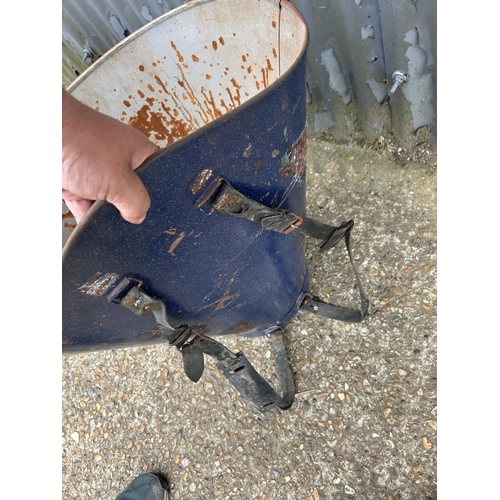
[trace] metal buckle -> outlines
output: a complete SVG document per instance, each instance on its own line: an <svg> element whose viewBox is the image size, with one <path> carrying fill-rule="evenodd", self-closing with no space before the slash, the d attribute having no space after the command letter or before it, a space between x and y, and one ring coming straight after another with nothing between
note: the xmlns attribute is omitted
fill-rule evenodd
<svg viewBox="0 0 500 500"><path fill-rule="evenodd" d="M289 227L284 230L281 231L281 234L288 234L297 229L301 226L303 222L303 218L291 212L287 212L287 214L296 218L296 221L292 223Z"/></svg>

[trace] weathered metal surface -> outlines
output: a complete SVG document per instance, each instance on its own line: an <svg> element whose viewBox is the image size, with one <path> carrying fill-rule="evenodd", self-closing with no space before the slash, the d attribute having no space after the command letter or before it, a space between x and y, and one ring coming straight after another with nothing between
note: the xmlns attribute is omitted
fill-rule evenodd
<svg viewBox="0 0 500 500"><path fill-rule="evenodd" d="M78 80L78 84L68 86L73 95L99 111L114 117L141 131L160 147L165 147L241 105L278 78L292 63L291 52L296 54L295 31L300 27L293 24L293 16L278 30L280 11L276 2L247 2L244 8L238 8L231 0L222 0L216 11L210 1L196 2L196 9L189 5L183 6L176 10L171 22L165 22L165 16L151 23L141 31L139 52L134 36L119 44L112 57L106 57L106 71L100 71L102 60L96 62L93 67ZM260 20L249 29L248 18ZM113 73L113 86L107 83L109 73ZM249 156L251 149L250 143L244 154Z"/></svg>
<svg viewBox="0 0 500 500"><path fill-rule="evenodd" d="M165 302L173 325L189 324L193 332L212 336L229 333L261 334L281 327L296 314L309 284L302 235L284 235L265 231L251 221L233 219L215 212L208 214L196 207L197 200L212 181L220 175L235 185L242 193L272 207L279 207L305 215L305 179L296 175L283 178L280 174L281 158L303 136L305 125L305 55L308 29L297 11L288 3L282 6L275 0L204 0L180 7L132 35L96 63L68 89L79 99L142 130L147 123L149 137L164 149L137 170L151 197L151 208L145 221L139 225L127 224L112 205L98 202L76 228L63 249L63 352L113 348L162 341L151 318L140 318L98 296L77 292L83 286L89 287L97 272L141 279L148 294Z"/></svg>
<svg viewBox="0 0 500 500"><path fill-rule="evenodd" d="M308 86L311 92L310 98L317 105L313 126L317 131L330 130L336 136L342 138L357 136L373 139L380 135L393 134L400 144L409 147L422 140L419 132L436 133L436 1L424 2L413 0L404 1L354 0L292 0L306 20L311 36L308 54ZM394 95L389 94L392 83L392 76L395 70L402 70L410 75L407 83L400 85ZM419 33L418 41L412 34L414 29Z"/></svg>
<svg viewBox="0 0 500 500"><path fill-rule="evenodd" d="M281 177L286 178L293 175L299 179L305 178L306 172L306 162L307 140L306 132L304 130L304 133L295 144L288 148L285 154L281 159L281 164L280 173Z"/></svg>
<svg viewBox="0 0 500 500"><path fill-rule="evenodd" d="M235 9L235 4L229 0L220 1L217 10L212 9L210 1L204 0L196 3L195 9L188 5L166 15L173 22L165 22L165 16L149 24L140 34L140 51L135 42L135 35L123 41L97 62L68 87L73 96L97 110L122 121L142 132L162 149L239 106L272 83L293 64L295 55L304 41L304 28L293 8L280 9L277 2L250 2L240 9ZM71 215L63 205L63 245L75 225L75 220L67 220ZM265 158L258 158L253 165L257 176ZM249 29L248 16L262 20ZM252 145L248 144L243 154L246 159L251 155ZM113 74L113 86L108 81L109 73ZM100 69L104 62L106 67L104 71Z"/></svg>
<svg viewBox="0 0 500 500"><path fill-rule="evenodd" d="M339 138L359 136L371 139L384 134L392 134L404 145L411 145L420 140L423 132L436 130L436 81L437 73L436 0L430 2L389 0L382 2L378 0L292 0L307 22L311 37L307 57L307 81L310 99L315 106L311 127L315 132L329 131ZM67 85L86 68L111 48L143 25L167 11L184 3L180 0L125 0L118 4L111 0L63 0L63 83ZM409 79L391 95L392 75L397 70L408 73ZM261 65L256 73L251 65L253 75L266 82L265 65ZM191 56L200 57L197 51L183 55L188 62L192 62ZM249 22L253 21L252 12L242 8ZM270 50L269 64L274 68L274 55ZM228 14L234 7L229 2L226 7ZM211 40L221 47L217 36ZM285 9L281 16L288 16L290 11ZM248 68L247 61L241 63Z"/></svg>

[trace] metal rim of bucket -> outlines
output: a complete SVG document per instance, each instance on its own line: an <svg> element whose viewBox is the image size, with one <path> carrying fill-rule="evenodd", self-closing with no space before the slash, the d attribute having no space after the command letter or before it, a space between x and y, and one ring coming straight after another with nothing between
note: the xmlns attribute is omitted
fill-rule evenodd
<svg viewBox="0 0 500 500"><path fill-rule="evenodd" d="M217 122L224 122L239 113L243 112L266 94L274 91L295 69L307 48L309 36L307 25L297 8L292 3L272 0L265 0L279 5L279 9L289 9L293 16L300 20L304 29L304 38L292 64L271 83L262 90L254 94L241 104L217 118L191 132L162 149L147 159L140 167L134 170L138 173L148 168L153 161L160 155L167 154L195 139L206 132L207 127L213 126ZM195 8L201 4L216 2L218 0L195 0L176 8L155 19L130 35L113 47L69 85L67 89L70 93L92 73L106 62L112 55L120 50L125 46L133 42L142 35L167 19L176 17L180 13ZM104 200L97 200L91 207L72 231L63 247L63 260L75 241L102 206L108 202Z"/></svg>

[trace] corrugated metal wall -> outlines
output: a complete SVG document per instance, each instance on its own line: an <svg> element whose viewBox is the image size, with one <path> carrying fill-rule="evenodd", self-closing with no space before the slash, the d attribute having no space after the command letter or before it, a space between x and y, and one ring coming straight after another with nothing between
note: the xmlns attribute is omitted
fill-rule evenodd
<svg viewBox="0 0 500 500"><path fill-rule="evenodd" d="M292 0L308 24L310 35L308 54L308 95L312 111L309 125L316 132L330 132L337 138L344 139L355 137L373 140L379 136L393 134L398 143L407 148L423 141L434 140L436 136L436 17L436 0ZM181 0L62 0L62 85L67 85L99 57L128 35L155 18L186 2ZM401 72L408 78L391 93L395 71Z"/></svg>

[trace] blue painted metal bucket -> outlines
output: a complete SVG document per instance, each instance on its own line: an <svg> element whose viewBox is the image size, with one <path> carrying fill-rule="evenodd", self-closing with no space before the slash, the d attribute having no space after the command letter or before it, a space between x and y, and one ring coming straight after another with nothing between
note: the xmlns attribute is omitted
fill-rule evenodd
<svg viewBox="0 0 500 500"><path fill-rule="evenodd" d="M242 194L266 206L305 216L306 133L305 66L307 27L291 3L272 0L249 1L207 0L191 3L169 13L127 38L82 75L68 90L79 100L143 131L164 149L146 161L137 172L151 195L151 207L145 221L137 226L124 221L114 206L98 201L75 229L63 248L63 353L134 346L166 341L153 318L136 316L101 297L116 277L132 277L142 282L141 288L165 303L170 322L175 326L188 324L193 332L210 336L230 334L261 335L281 329L296 315L309 289L303 234L268 231L248 220L235 218L203 206L214 188L225 182Z"/></svg>

